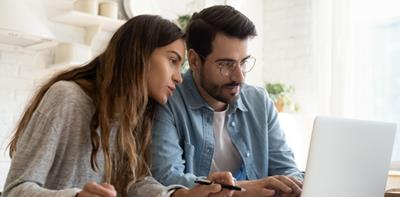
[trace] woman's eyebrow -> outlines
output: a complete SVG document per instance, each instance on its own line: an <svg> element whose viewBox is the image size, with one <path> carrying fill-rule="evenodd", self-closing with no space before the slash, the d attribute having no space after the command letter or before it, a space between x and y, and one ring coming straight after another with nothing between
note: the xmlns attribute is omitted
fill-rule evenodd
<svg viewBox="0 0 400 197"><path fill-rule="evenodd" d="M182 57L178 52L170 50L170 51L167 52L170 53L171 53L176 55L179 61L182 60Z"/></svg>

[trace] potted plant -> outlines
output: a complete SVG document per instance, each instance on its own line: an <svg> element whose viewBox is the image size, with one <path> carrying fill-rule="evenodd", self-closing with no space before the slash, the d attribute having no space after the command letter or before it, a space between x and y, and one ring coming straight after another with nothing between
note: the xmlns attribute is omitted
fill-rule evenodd
<svg viewBox="0 0 400 197"><path fill-rule="evenodd" d="M283 112L286 107L287 111L294 111L296 112L300 110L298 104L293 102L292 100L292 96L295 90L293 86L284 84L285 83L266 83L265 85L265 89L266 89L270 97L273 101L275 105L278 112Z"/></svg>
<svg viewBox="0 0 400 197"><path fill-rule="evenodd" d="M191 18L191 15L189 14L184 14L186 15L182 15L178 16L177 22L181 29L184 30L185 30L187 25Z"/></svg>

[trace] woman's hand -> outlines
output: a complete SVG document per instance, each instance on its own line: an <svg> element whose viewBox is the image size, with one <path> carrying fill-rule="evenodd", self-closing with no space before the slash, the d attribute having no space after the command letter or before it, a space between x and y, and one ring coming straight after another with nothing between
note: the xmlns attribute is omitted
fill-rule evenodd
<svg viewBox="0 0 400 197"><path fill-rule="evenodd" d="M94 182L89 182L85 184L82 190L82 191L79 192L77 196L80 197L116 197L117 195L117 193L115 189L112 185L105 183L98 184Z"/></svg>
<svg viewBox="0 0 400 197"><path fill-rule="evenodd" d="M229 197L233 195L233 191L231 190L223 189L220 184L234 185L235 183L231 173L229 172L217 172L209 175L207 179L213 182L213 184L209 185L200 185L200 184L189 190L185 189L179 189L174 192L172 196L173 197Z"/></svg>

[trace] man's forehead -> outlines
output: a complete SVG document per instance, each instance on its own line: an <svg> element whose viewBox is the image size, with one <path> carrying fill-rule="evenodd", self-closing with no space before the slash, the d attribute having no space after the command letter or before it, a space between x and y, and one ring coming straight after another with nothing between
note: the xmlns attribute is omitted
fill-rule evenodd
<svg viewBox="0 0 400 197"><path fill-rule="evenodd" d="M212 52L208 55L214 59L242 59L248 56L248 39L241 40L241 39L233 37L231 37L221 34L217 34L215 38L212 43Z"/></svg>

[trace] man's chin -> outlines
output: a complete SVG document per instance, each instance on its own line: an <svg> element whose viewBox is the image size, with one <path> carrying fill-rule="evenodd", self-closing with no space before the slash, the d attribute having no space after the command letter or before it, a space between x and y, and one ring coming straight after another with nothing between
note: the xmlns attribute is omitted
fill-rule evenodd
<svg viewBox="0 0 400 197"><path fill-rule="evenodd" d="M239 94L235 94L235 95L226 96L218 98L216 99L222 102L227 104L231 104L235 102L239 98Z"/></svg>
<svg viewBox="0 0 400 197"><path fill-rule="evenodd" d="M208 91L208 94L215 99L221 102L228 104L230 104L234 102L239 98L240 92L240 88L237 88L237 91L230 91L230 89L228 88L225 89L221 88L220 89L216 89L213 91Z"/></svg>

